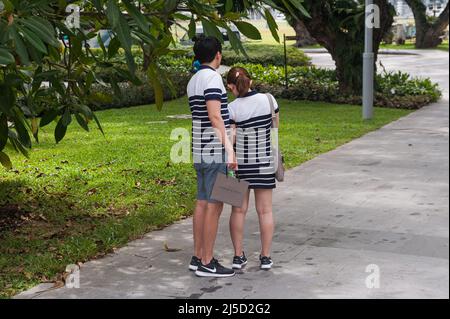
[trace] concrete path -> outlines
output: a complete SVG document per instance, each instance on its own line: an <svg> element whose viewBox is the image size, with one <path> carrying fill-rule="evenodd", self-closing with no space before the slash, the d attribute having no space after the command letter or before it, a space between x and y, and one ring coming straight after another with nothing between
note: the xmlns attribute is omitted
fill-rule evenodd
<svg viewBox="0 0 450 319"><path fill-rule="evenodd" d="M19 298L445 298L449 297L449 118L448 92L448 54L438 61L431 55L425 71L415 66L405 66L399 56L389 68L398 64L414 73L426 72L442 83L447 97L440 103L427 107L383 128L321 156L287 173L287 182L280 185L275 195L274 209L277 221L273 258L276 266L269 272L260 271L258 267L259 235L256 214L253 209L249 212L246 235L246 248L250 261L243 273L228 279L199 279L187 270L192 244L191 219L184 220L164 230L151 233L103 259L87 263L81 269L81 289L46 290L50 286L42 285L16 297ZM226 264L230 264L232 253L227 223L229 209L225 210L221 224L216 254ZM366 272L368 265L379 271L380 287L369 289L365 281L370 274ZM165 252L164 243L181 251ZM422 59L417 63L426 64Z"/></svg>

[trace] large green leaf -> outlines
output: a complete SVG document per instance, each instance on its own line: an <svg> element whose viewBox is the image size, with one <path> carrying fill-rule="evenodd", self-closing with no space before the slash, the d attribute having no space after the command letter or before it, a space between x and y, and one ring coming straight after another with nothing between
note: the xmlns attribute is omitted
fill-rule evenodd
<svg viewBox="0 0 450 319"><path fill-rule="evenodd" d="M221 41L223 42L223 36L222 34L216 25L207 19L203 18L201 18L201 19L205 34L208 36L213 36L217 38Z"/></svg>
<svg viewBox="0 0 450 319"><path fill-rule="evenodd" d="M128 0L122 0L128 12L135 21L139 27L140 27L143 32L149 32L150 24L145 16L140 12L138 8Z"/></svg>
<svg viewBox="0 0 450 319"><path fill-rule="evenodd" d="M0 84L0 111L4 112L4 113L8 114L13 107L14 107L16 99L16 95L12 87L4 84Z"/></svg>
<svg viewBox="0 0 450 319"><path fill-rule="evenodd" d="M24 122L25 120L20 117L16 116L13 121L14 123L14 127L16 131L18 134L18 138L21 144L25 146L27 148L31 148L32 142L31 144L31 139L28 131L26 127Z"/></svg>
<svg viewBox="0 0 450 319"><path fill-rule="evenodd" d="M265 16L268 23L268 25L272 35L277 42L280 42L280 38L278 32L278 26L274 18L273 17L271 12L267 9L265 9Z"/></svg>
<svg viewBox="0 0 450 319"><path fill-rule="evenodd" d="M12 164L10 159L8 155L5 153L1 151L0 152L0 161L1 165L5 167L7 169L12 169Z"/></svg>
<svg viewBox="0 0 450 319"><path fill-rule="evenodd" d="M240 32L241 32L247 37L254 40L261 40L261 34L257 28L253 25L247 22L241 21L235 21L234 24L236 25Z"/></svg>
<svg viewBox="0 0 450 319"><path fill-rule="evenodd" d="M8 131L9 131L8 127L8 123L7 118L5 114L1 114L0 117L0 150L3 150L8 140Z"/></svg>
<svg viewBox="0 0 450 319"><path fill-rule="evenodd" d="M25 27L33 32L44 42L55 47L59 47L60 45L56 38L55 34L54 29L43 20L36 17L32 17L27 19L22 19L21 22Z"/></svg>
<svg viewBox="0 0 450 319"><path fill-rule="evenodd" d="M306 18L311 18L310 14L308 12L303 5L303 0L289 0L289 1L294 7L295 8L301 12L303 16L308 17Z"/></svg>
<svg viewBox="0 0 450 319"><path fill-rule="evenodd" d="M196 22L194 17L193 15L189 24L188 33L189 38L192 39L195 37L196 33Z"/></svg>
<svg viewBox="0 0 450 319"><path fill-rule="evenodd" d="M15 61L14 57L8 50L1 48L0 49L0 65L7 65L15 63Z"/></svg>
<svg viewBox="0 0 450 319"><path fill-rule="evenodd" d="M30 62L28 52L25 44L21 36L18 32L16 27L15 25L11 27L11 34L13 38L15 45L15 47L16 51L20 58L22 66L23 65L28 65Z"/></svg>
<svg viewBox="0 0 450 319"><path fill-rule="evenodd" d="M25 40L29 43L37 50L42 53L47 54L48 52L46 47L44 43L40 38L39 36L29 29L24 27L20 27L19 29L21 33L23 33Z"/></svg>
<svg viewBox="0 0 450 319"><path fill-rule="evenodd" d="M56 143L58 143L63 140L64 136L65 137L67 130L67 126L63 124L65 123L64 117L61 117L58 122L55 128L55 132L54 132Z"/></svg>
<svg viewBox="0 0 450 319"><path fill-rule="evenodd" d="M75 116L78 123L85 131L89 132L89 127L85 117L84 116L77 113L76 112Z"/></svg>

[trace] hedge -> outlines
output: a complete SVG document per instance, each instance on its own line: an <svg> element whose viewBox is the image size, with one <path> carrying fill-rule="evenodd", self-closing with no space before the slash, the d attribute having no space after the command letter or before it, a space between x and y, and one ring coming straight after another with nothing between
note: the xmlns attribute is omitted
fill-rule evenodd
<svg viewBox="0 0 450 319"><path fill-rule="evenodd" d="M333 103L350 104L358 105L363 103L361 96L343 96L339 91L339 84L334 70L321 69L313 67L288 67L288 73L289 87L285 88L285 76L283 67L269 66L264 66L256 64L242 64L241 66L247 69L253 77L256 89L262 92L270 92L278 97L294 100L302 100L321 101ZM377 84L375 98L375 105L379 107L410 109L417 109L439 100L442 94L437 84L433 83L430 79L413 78L408 74L401 72L384 72L377 75Z"/></svg>
<svg viewBox="0 0 450 319"><path fill-rule="evenodd" d="M236 52L229 47L225 47L223 51L223 59L222 64L231 66L242 63L255 63L267 66L272 65L279 66L283 66L285 62L284 51L284 47L281 45L256 45L246 44L245 47L248 57L247 57L242 54L236 54ZM311 64L311 59L302 51L294 47L290 46L287 49L288 65L293 66L307 66Z"/></svg>

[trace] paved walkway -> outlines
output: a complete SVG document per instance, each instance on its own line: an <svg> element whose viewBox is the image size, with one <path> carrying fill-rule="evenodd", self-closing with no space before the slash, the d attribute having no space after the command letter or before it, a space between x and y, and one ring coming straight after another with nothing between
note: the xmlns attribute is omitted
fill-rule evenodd
<svg viewBox="0 0 450 319"><path fill-rule="evenodd" d="M151 233L106 258L86 263L81 270L81 289L64 288L41 292L50 287L42 285L23 294L17 298L449 298L449 143L448 62L447 54L441 64L427 65L427 72L441 82L446 91L446 98L440 103L427 107L383 128L321 156L287 173L287 180L276 192L274 206L277 223L273 257L276 263L272 272L259 271L257 259L259 246L258 225L255 210L250 211L247 225L246 248L251 262L242 274L230 279L199 279L185 269L191 254L191 219L177 223L164 230ZM232 253L227 224L228 210L223 215L216 253L228 264ZM380 270L380 288L370 289L366 287L366 266L375 264ZM182 250L175 252L166 252L163 248L166 241L170 247ZM420 71L414 66L408 66L413 71Z"/></svg>

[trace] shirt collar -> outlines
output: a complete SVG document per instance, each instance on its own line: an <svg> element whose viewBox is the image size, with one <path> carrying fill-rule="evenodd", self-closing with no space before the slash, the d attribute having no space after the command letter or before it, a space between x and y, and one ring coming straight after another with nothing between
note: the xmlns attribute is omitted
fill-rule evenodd
<svg viewBox="0 0 450 319"><path fill-rule="evenodd" d="M218 70L216 70L210 66L206 65L202 65L199 67L199 71L202 70L208 69L212 70L216 72Z"/></svg>
<svg viewBox="0 0 450 319"><path fill-rule="evenodd" d="M244 98L256 95L257 93L258 95L258 92L254 90L253 90L249 92L248 93L241 97L238 98Z"/></svg>

